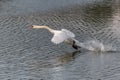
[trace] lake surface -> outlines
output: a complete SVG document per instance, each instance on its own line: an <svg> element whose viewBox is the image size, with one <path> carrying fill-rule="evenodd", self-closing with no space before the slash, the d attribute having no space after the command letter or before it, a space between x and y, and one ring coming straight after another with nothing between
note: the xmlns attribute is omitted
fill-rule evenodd
<svg viewBox="0 0 120 80"><path fill-rule="evenodd" d="M119 52L120 46L120 0L74 0L76 1L70 0L69 1L63 0L8 0L0 0L0 80L119 80L120 78L120 50ZM82 49L79 51L74 50L71 46L64 44L55 45L51 41L52 35L48 31L43 29L35 30L29 29L28 27L33 24L40 25L47 25L54 29L60 29L64 28L69 30L76 34L76 39L80 41L80 42L84 42L93 40L97 40L106 45L112 46L117 51L105 52L94 52Z"/></svg>

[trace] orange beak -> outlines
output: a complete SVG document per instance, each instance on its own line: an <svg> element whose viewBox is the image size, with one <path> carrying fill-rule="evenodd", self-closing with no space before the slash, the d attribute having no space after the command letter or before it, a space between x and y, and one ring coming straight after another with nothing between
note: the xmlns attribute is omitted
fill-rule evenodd
<svg viewBox="0 0 120 80"><path fill-rule="evenodd" d="M33 26L30 26L27 28L32 29L33 29Z"/></svg>

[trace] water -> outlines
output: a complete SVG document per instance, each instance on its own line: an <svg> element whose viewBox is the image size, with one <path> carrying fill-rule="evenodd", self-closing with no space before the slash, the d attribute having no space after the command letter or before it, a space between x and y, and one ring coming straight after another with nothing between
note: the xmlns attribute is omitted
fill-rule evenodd
<svg viewBox="0 0 120 80"><path fill-rule="evenodd" d="M5 0L7 1L0 0L0 57L0 80L120 80L120 56L119 52L120 46L120 34L119 30L120 30L119 26L120 22L120 0L77 0L73 2L73 0L68 1L64 0L57 1L57 0L46 1L40 0L32 1L34 0ZM64 28L69 30L76 34L76 39L82 43L95 43L95 46L98 46L102 44L105 49L107 45L107 47L112 49L116 49L116 51L104 52L100 52L90 51L82 49L79 51L75 51L71 46L63 44L56 45L51 42L52 34L45 30L32 30L27 27L33 24L36 25L47 25L54 29L60 29Z"/></svg>

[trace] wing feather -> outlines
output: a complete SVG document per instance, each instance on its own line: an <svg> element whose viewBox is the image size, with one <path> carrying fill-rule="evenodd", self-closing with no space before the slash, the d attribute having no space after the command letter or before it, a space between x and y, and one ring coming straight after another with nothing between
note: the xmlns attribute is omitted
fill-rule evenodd
<svg viewBox="0 0 120 80"><path fill-rule="evenodd" d="M67 34L67 36L74 38L75 36L76 35L72 32L66 29L63 29L61 30Z"/></svg>
<svg viewBox="0 0 120 80"><path fill-rule="evenodd" d="M51 40L53 43L58 44L63 42L69 38L74 38L75 37L74 33L71 32L71 31L64 29L60 30L62 31L58 31L54 32L54 35L52 39Z"/></svg>
<svg viewBox="0 0 120 80"><path fill-rule="evenodd" d="M52 39L51 40L53 43L58 44L62 42L67 39L68 39L68 35L67 37L66 33L60 31L60 32L55 33Z"/></svg>

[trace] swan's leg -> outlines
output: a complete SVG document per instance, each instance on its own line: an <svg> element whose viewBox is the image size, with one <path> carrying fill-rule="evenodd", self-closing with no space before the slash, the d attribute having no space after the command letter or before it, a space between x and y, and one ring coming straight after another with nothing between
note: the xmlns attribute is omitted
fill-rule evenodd
<svg viewBox="0 0 120 80"><path fill-rule="evenodd" d="M76 45L75 41L73 39L73 42L72 47L77 50L82 47L79 47L81 46Z"/></svg>

